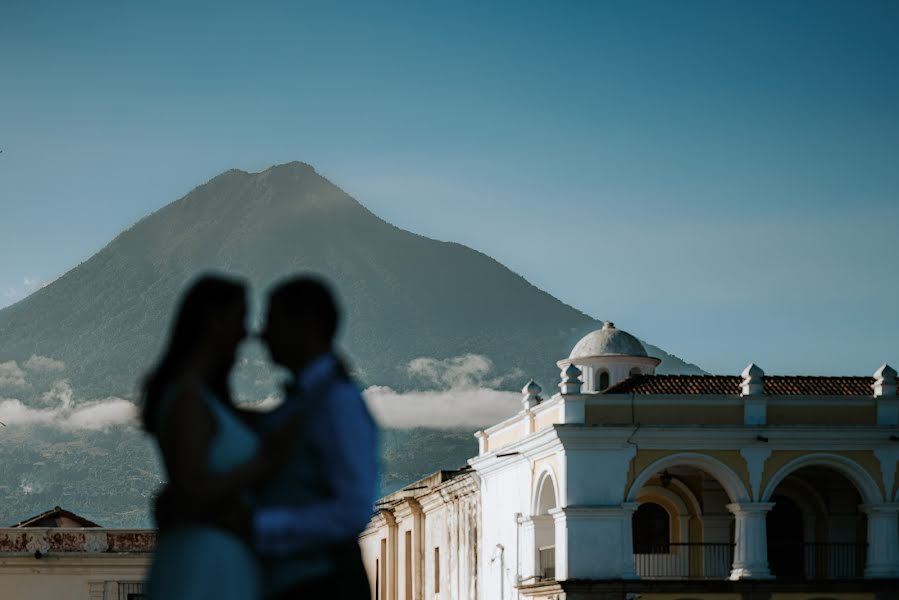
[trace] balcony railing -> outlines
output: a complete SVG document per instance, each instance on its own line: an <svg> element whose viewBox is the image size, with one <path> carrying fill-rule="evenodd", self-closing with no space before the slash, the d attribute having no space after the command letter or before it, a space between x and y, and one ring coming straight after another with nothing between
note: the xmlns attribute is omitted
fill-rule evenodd
<svg viewBox="0 0 899 600"><path fill-rule="evenodd" d="M555 546L539 547L539 574L542 579L555 579Z"/></svg>
<svg viewBox="0 0 899 600"><path fill-rule="evenodd" d="M847 543L777 543L769 545L769 562L773 575L780 579L800 579L811 580L857 578L863 577L866 548L865 544ZM639 548L634 557L637 574L642 578L653 579L726 579L731 571L733 559L733 543L669 543L661 545Z"/></svg>
<svg viewBox="0 0 899 600"><path fill-rule="evenodd" d="M822 543L778 542L769 545L769 563L774 577L786 579L791 578L811 580L856 578L863 577L866 548L866 544L848 543Z"/></svg>
<svg viewBox="0 0 899 600"><path fill-rule="evenodd" d="M637 574L642 578L679 579L725 579L729 576L733 560L733 544L727 543L669 543L663 545L639 548L634 557Z"/></svg>

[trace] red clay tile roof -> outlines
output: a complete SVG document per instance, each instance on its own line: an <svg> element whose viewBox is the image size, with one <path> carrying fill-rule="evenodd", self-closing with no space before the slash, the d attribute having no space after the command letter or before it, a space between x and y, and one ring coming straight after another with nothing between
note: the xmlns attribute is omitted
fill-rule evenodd
<svg viewBox="0 0 899 600"><path fill-rule="evenodd" d="M605 394L627 394L718 395L740 395L742 377L727 375L638 375L621 382L606 390ZM828 377L821 376L763 376L766 395L853 396L873 396L873 377L853 376Z"/></svg>

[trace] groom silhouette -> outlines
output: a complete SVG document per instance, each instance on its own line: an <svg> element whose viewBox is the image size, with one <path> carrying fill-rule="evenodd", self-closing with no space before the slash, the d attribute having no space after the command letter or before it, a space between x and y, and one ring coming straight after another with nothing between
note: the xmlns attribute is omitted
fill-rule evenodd
<svg viewBox="0 0 899 600"><path fill-rule="evenodd" d="M371 516L376 482L376 428L359 391L332 348L339 322L339 313L328 285L314 277L295 277L282 282L270 293L264 330L261 335L274 362L292 373L281 405L258 419L261 434L277 428L285 421L300 416L299 436L281 468L256 492L252 517L252 536L255 547L261 558L267 598L281 599L328 597L352 599L371 598L357 539Z"/></svg>

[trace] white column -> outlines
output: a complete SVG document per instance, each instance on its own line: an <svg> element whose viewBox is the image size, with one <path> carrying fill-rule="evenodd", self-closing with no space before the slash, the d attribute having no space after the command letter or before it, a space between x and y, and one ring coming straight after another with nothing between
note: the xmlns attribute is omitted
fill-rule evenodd
<svg viewBox="0 0 899 600"><path fill-rule="evenodd" d="M899 577L899 520L899 503L885 503L870 505L863 505L859 508L867 514L867 540L868 544L865 571L865 578L894 578Z"/></svg>
<svg viewBox="0 0 899 600"><path fill-rule="evenodd" d="M622 579L634 579L638 578L634 559L633 540L633 514L638 509L639 504L635 502L621 504L623 513L622 518Z"/></svg>
<svg viewBox="0 0 899 600"><path fill-rule="evenodd" d="M520 538L519 559L520 578L523 583L533 583L537 575L537 555L535 533L535 524L532 518L523 518L520 523Z"/></svg>
<svg viewBox="0 0 899 600"><path fill-rule="evenodd" d="M731 580L746 579L768 579L772 577L769 570L767 552L766 515L773 507L775 503L747 502L727 504L727 508L735 515L735 539L734 560L730 577Z"/></svg>

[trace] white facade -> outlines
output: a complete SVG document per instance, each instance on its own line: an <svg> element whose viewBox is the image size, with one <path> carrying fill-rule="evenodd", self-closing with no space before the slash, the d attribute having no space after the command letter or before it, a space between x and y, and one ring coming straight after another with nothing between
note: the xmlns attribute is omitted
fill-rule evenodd
<svg viewBox="0 0 899 600"><path fill-rule="evenodd" d="M524 387L521 412L477 434L480 450L468 469L451 477L438 473L384 499L361 542L377 600L565 598L607 597L624 584L651 597L649 584L675 592L688 580L692 598L706 581L728 582L725 592L738 593L754 581L783 586L803 581L802 594L828 590L835 580L862 582L845 590L860 593L895 584L899 578L899 416L895 371L885 365L872 377L768 377L753 364L739 376L655 376L658 360L647 356L635 338L609 325L585 337L560 365L560 392L544 400L533 381ZM599 390L599 373L608 375L608 385ZM435 567L435 549L439 549L440 568Z"/></svg>
<svg viewBox="0 0 899 600"><path fill-rule="evenodd" d="M112 530L101 528L0 528L0 600L44 600L57 598L68 600L130 600L138 597L143 588L143 581L152 559L152 550L155 543L155 532L151 530Z"/></svg>

